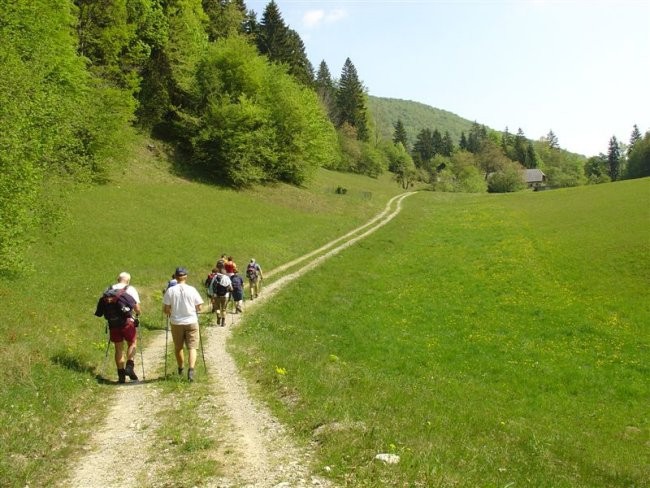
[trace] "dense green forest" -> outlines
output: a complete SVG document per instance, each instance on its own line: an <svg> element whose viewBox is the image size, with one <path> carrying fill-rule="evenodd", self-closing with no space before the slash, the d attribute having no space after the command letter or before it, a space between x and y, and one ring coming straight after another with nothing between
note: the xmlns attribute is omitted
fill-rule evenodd
<svg viewBox="0 0 650 488"><path fill-rule="evenodd" d="M393 102L370 98L351 59L347 58L337 78L323 60L316 70L309 60L301 37L286 24L276 3L271 0L260 15L248 9L243 0L35 0L28 2L0 1L0 221L0 273L11 273L24 267L24 251L35 229L45 226L55 227L62 200L72 186L105 183L127 153L128 142L142 134L153 136L173 152L178 173L215 184L242 188L274 181L299 185L309 180L318 167L373 176L390 170L405 189L418 179L441 191L511 191L521 188L520 166L541 168L547 173L551 186L567 186L649 175L650 134L643 136L637 129L627 147L612 138L609 154L589 159L562 151L552 131L542 141L530 141L521 133L498 132L439 111L438 118L428 119L414 114L427 110L413 103L403 112L388 109Z"/></svg>

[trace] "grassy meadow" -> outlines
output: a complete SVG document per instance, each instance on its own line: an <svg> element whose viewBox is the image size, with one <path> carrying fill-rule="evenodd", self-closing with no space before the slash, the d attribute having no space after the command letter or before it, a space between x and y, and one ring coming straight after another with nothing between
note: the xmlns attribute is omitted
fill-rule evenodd
<svg viewBox="0 0 650 488"><path fill-rule="evenodd" d="M256 390L302 438L318 442L318 469L344 486L637 487L650 486L650 205L650 179L546 192L499 195L457 195L422 192L405 200L402 214L373 235L289 285L262 309L255 311L238 331L230 347ZM380 452L400 455L400 464L387 465L372 459Z"/></svg>
<svg viewBox="0 0 650 488"><path fill-rule="evenodd" d="M377 180L319 170L316 179L303 189L282 185L239 192L193 183L171 175L167 161L144 149L138 149L112 184L82 189L70 196L65 219L59 223L56 236L37 236L30 256L34 271L14 277L2 277L0 284L0 353L6 366L0 371L0 485L21 487L54 485L95 427L99 425L113 387L95 380L103 363L106 339L103 321L93 316L97 298L123 269L132 273L132 284L138 288L143 303L142 342L145 348L148 334L164 327L161 315L162 288L177 265L189 267L189 282L198 286L222 253L231 253L241 268L254 256L266 270L306 253L360 224L383 209L387 200L401 190L387 175ZM106 372L115 376L111 348ZM345 196L335 193L338 186L347 188ZM181 400L191 405L195 398Z"/></svg>

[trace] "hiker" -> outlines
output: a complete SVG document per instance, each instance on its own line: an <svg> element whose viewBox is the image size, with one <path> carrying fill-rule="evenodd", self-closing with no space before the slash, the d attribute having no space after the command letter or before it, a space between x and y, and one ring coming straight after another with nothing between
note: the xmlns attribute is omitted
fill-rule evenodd
<svg viewBox="0 0 650 488"><path fill-rule="evenodd" d="M212 301L213 311L218 309L217 314L217 323L224 327L226 320L226 309L230 291L232 291L232 286L231 281L225 272L225 265L219 262L217 268L217 273L214 277L210 286L210 290L212 294Z"/></svg>
<svg viewBox="0 0 650 488"><path fill-rule="evenodd" d="M119 383L125 383L127 375L131 381L137 381L138 377L135 372L134 362L137 344L137 328L139 324L139 316L141 312L140 299L136 288L130 285L131 275L127 272L122 272L118 275L117 283L108 288L98 302L95 315L99 317L103 316L107 319L110 333L110 341L114 343L115 349L115 361L117 369ZM125 362L123 342L127 342L126 360Z"/></svg>
<svg viewBox="0 0 650 488"><path fill-rule="evenodd" d="M236 268L236 265L232 257L233 256L228 256L227 259L224 264L226 274L230 277L232 276Z"/></svg>
<svg viewBox="0 0 650 488"><path fill-rule="evenodd" d="M178 284L167 289L163 298L164 312L170 319L172 337L174 344L179 376L183 374L184 368L184 345L188 350L188 381L193 382L199 339L199 329L198 316L203 300L199 292L193 286L186 284L188 272L185 267L177 267L174 275Z"/></svg>
<svg viewBox="0 0 650 488"><path fill-rule="evenodd" d="M172 275L170 280L167 283L164 289L163 290L163 295L166 291L166 290L178 284L177 280L175 279L175 275Z"/></svg>
<svg viewBox="0 0 650 488"><path fill-rule="evenodd" d="M234 269L233 275L230 277L232 289L232 298L235 304L236 313L242 313L242 304L244 296L244 279L239 275L236 266Z"/></svg>
<svg viewBox="0 0 650 488"><path fill-rule="evenodd" d="M261 281L263 280L263 276L261 266L254 260L256 259L251 259L247 267L246 271L246 275L249 280L250 291L251 295L251 300L259 296Z"/></svg>
<svg viewBox="0 0 650 488"><path fill-rule="evenodd" d="M218 271L218 267L214 267L211 271L207 276L204 282L205 291L207 295L210 300L212 307L212 313L216 313L215 302L211 286L214 279Z"/></svg>

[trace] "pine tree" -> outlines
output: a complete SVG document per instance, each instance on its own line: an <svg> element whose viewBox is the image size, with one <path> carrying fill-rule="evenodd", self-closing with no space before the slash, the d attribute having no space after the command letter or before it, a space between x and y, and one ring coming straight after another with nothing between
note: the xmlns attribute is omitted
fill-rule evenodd
<svg viewBox="0 0 650 488"><path fill-rule="evenodd" d="M418 133L413 148L414 160L418 162L418 166L426 166L433 158L436 154L433 132L429 129L425 128Z"/></svg>
<svg viewBox="0 0 650 488"><path fill-rule="evenodd" d="M522 129L519 128L515 137L513 145L513 153L515 160L525 166L526 160L527 140Z"/></svg>
<svg viewBox="0 0 650 488"><path fill-rule="evenodd" d="M407 134L401 119L398 119L394 126L393 144L401 143L404 148L408 149Z"/></svg>
<svg viewBox="0 0 650 488"><path fill-rule="evenodd" d="M549 132L546 137L547 145L548 143L549 148L559 150L560 148L559 142L557 137L552 130L549 130Z"/></svg>
<svg viewBox="0 0 650 488"><path fill-rule="evenodd" d="M537 168L538 164L538 158L533 145L532 142L528 141L525 154L525 161L523 165L527 168L531 169L533 168Z"/></svg>
<svg viewBox="0 0 650 488"><path fill-rule="evenodd" d="M322 59L317 73L315 83L315 88L320 100L327 112L330 121L335 123L337 119L336 94L336 87L334 82L332 79L330 71L325 61Z"/></svg>
<svg viewBox="0 0 650 488"><path fill-rule="evenodd" d="M341 75L337 92L337 100L338 118L337 127L341 127L345 122L355 129L357 133L357 139L363 141L367 141L369 136L366 101L364 87L360 81L355 67L348 57L344 64Z"/></svg>
<svg viewBox="0 0 650 488"><path fill-rule="evenodd" d="M472 124L467 141L467 150L475 154L479 152L481 148L483 142L487 137L487 129L484 125L480 125L476 121Z"/></svg>
<svg viewBox="0 0 650 488"><path fill-rule="evenodd" d="M629 145L627 151L628 156L629 156L637 142L642 138L642 135L637 125L635 124L634 124L632 133L631 133Z"/></svg>
<svg viewBox="0 0 650 488"><path fill-rule="evenodd" d="M455 148L454 147L453 141L449 132L450 131L445 131L445 133L443 137L443 143L442 150L441 154L447 157L451 157L454 152Z"/></svg>
<svg viewBox="0 0 650 488"><path fill-rule="evenodd" d="M289 73L304 85L309 86L313 83L313 68L307 57L304 43L298 34L287 26L275 1L271 0L265 9L261 21L257 26L256 39L259 52L265 55L272 61L278 63L285 63L289 68Z"/></svg>
<svg viewBox="0 0 650 488"><path fill-rule="evenodd" d="M620 151L620 147L617 138L613 135L609 142L609 146L607 158L608 164L608 173L612 181L615 181L619 178L621 157Z"/></svg>
<svg viewBox="0 0 650 488"><path fill-rule="evenodd" d="M461 134L459 141L459 147L461 150L468 151L468 143L467 138L464 131L462 131Z"/></svg>

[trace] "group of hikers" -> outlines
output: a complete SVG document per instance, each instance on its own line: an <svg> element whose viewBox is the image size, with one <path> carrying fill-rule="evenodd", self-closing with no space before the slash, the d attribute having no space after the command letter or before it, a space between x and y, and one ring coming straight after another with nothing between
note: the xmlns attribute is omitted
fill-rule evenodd
<svg viewBox="0 0 650 488"><path fill-rule="evenodd" d="M142 311L138 291L130 284L131 276L128 272L121 272L117 278L117 282L106 289L98 301L95 316L106 318L110 341L115 345L115 361L118 377L118 383L125 383L127 375L132 382L139 379L135 370L135 361L138 335L139 317ZM184 347L188 349L187 376L191 383L194 379L196 358L200 339L198 315L201 311L204 301L199 291L187 283L188 271L185 267L177 267L172 277L163 291L163 312L167 319L167 331L171 330L179 376L184 374L185 362ZM244 279L239 274L237 266L231 256L222 255L204 282L205 287L212 306L212 313L216 314L217 322L222 327L226 325L226 310L229 302L233 301L235 313L242 313L244 298ZM261 266L252 258L246 267L246 277L249 282L251 299L257 298L260 292L263 275ZM127 345L126 355L124 351L124 341Z"/></svg>

